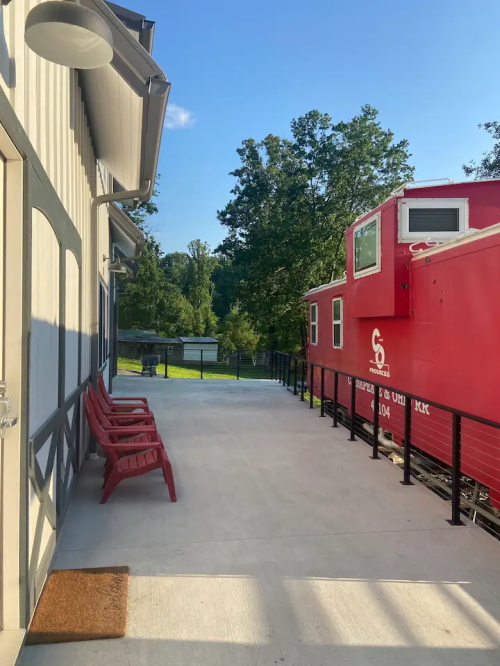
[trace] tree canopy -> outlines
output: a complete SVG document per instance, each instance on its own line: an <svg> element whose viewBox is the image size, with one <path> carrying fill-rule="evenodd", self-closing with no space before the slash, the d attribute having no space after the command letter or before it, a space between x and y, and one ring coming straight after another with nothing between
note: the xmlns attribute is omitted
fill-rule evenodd
<svg viewBox="0 0 500 666"><path fill-rule="evenodd" d="M345 229L362 213L376 206L388 196L390 192L412 178L414 168L409 165L408 141L402 140L395 144L393 133L382 128L377 119L378 112L370 106L363 106L359 115L346 122L333 123L329 115L314 110L291 122L291 139L269 135L259 142L247 138L238 150L241 165L230 174L236 178L232 199L218 214L219 221L228 229L228 235L217 251L231 258L233 266L239 266L242 277L235 292L268 346L286 349L305 343L304 327L305 317L300 298L311 287L342 276L345 268Z"/></svg>
<svg viewBox="0 0 500 666"><path fill-rule="evenodd" d="M484 153L482 158L479 163L472 161L467 165L463 165L464 172L468 177L473 176L476 180L483 179L493 179L500 178L500 122L494 121L478 125L479 129L485 129L495 141L492 150Z"/></svg>
<svg viewBox="0 0 500 666"><path fill-rule="evenodd" d="M128 213L147 233L144 257L136 282L129 285L123 301L120 326L152 329L167 335L220 335L221 344L234 348L240 345L252 348L257 345L292 351L306 343L306 314L301 301L302 294L310 288L342 276L345 269L345 231L359 215L376 206L413 175L407 140L395 141L393 133L380 124L377 111L366 104L350 121L333 122L328 114L313 110L291 122L290 137L284 138L271 134L258 141L252 138L245 139L237 150L240 164L230 175L235 179L230 201L216 215L228 234L214 253L199 239L192 241L185 252L163 253L148 226L150 216L158 213L154 201Z"/></svg>

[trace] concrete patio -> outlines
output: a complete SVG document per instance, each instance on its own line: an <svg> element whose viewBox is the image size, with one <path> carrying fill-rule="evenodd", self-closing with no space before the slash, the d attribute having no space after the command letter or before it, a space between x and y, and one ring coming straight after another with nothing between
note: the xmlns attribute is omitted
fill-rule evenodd
<svg viewBox="0 0 500 666"><path fill-rule="evenodd" d="M451 508L422 486L400 486L401 471L387 460L373 461L364 442L348 442L346 429L337 429L276 383L222 380L171 380L125 377L116 380L115 395L147 395L173 464L179 503L171 504L160 472L124 482L103 507L99 504L102 461L88 462L78 484L55 562L55 568L128 565L131 571L127 635L125 639L24 648L22 666L202 666L303 666L411 664L469 666L498 665L500 658L500 543L475 526L451 527L446 522Z"/></svg>

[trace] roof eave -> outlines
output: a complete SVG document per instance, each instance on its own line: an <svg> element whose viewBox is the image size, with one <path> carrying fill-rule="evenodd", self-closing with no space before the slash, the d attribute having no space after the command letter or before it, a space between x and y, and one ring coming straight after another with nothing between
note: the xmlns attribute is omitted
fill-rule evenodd
<svg viewBox="0 0 500 666"><path fill-rule="evenodd" d="M142 117L133 119L141 128L140 164L137 170L139 177L131 179L135 182L125 182L126 161L121 165L123 173L119 173L116 164L122 154L117 146L115 157L110 160L108 136L111 124L116 131L115 104L102 99L96 100L89 93L102 77L98 70L90 70L80 71L82 86L87 105L90 125L97 156L126 190L141 188L146 181L150 181L150 188L142 200L148 201L153 193L164 121L170 86L166 76L148 52L130 33L122 22L103 0L81 0L82 4L93 10L106 21L112 33L114 54L111 64L105 67L111 67L137 96L142 99ZM125 144L130 134L124 126L121 141Z"/></svg>

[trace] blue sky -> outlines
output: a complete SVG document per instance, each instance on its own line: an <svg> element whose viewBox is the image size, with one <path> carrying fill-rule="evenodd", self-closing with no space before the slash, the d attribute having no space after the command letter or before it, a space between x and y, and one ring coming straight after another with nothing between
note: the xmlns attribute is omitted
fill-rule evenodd
<svg viewBox="0 0 500 666"><path fill-rule="evenodd" d="M487 134L476 126L480 122L500 119L499 41L500 3L496 0L417 0L411 4L393 0L266 0L254 0L249 3L221 0L122 0L122 4L156 22L154 56L172 83L168 124L178 128L164 130L159 169L161 176L160 214L154 218L155 232L166 252L185 249L188 241L199 237L215 248L226 233L216 219L216 211L227 203L234 180L227 174L239 164L236 149L245 137L259 140L269 133L288 135L290 120L314 108L330 114L335 122L352 118L366 102L378 109L382 125L393 130L397 139L408 138L417 179L448 177L463 181L462 163L479 156L492 145Z"/></svg>

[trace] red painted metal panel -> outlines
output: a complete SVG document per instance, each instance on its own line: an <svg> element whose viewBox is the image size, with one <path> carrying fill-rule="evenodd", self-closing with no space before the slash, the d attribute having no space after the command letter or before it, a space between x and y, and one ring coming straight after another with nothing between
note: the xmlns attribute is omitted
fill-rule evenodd
<svg viewBox="0 0 500 666"><path fill-rule="evenodd" d="M500 281L500 232L454 246L424 258L411 260L407 245L397 244L397 207L395 198L382 205L382 272L354 280L352 273L352 227L347 234L347 282L312 294L307 300L318 303L318 345L309 347L310 361L393 387L398 390L494 421L500 421L500 393L497 388L500 374L500 298L497 292ZM462 471L490 488L490 501L500 509L500 431L464 419L462 430ZM407 191L404 196L469 198L470 227L481 228L500 222L500 182L442 186ZM426 404L414 402L412 408L412 444L447 464L451 464L451 415ZM402 444L404 425L404 406L399 395L383 390L380 396L379 425L392 434L395 443ZM344 298L343 349L334 349L332 345L332 298ZM373 420L373 385L363 382L356 386L356 411L369 422ZM407 307L397 294L396 281L402 281L401 256L404 260L409 289L402 290L409 303L407 316L395 316ZM348 408L350 404L350 388L347 378L339 377L339 402ZM333 373L326 373L326 397L333 398ZM319 397L319 372L315 377L315 394Z"/></svg>

